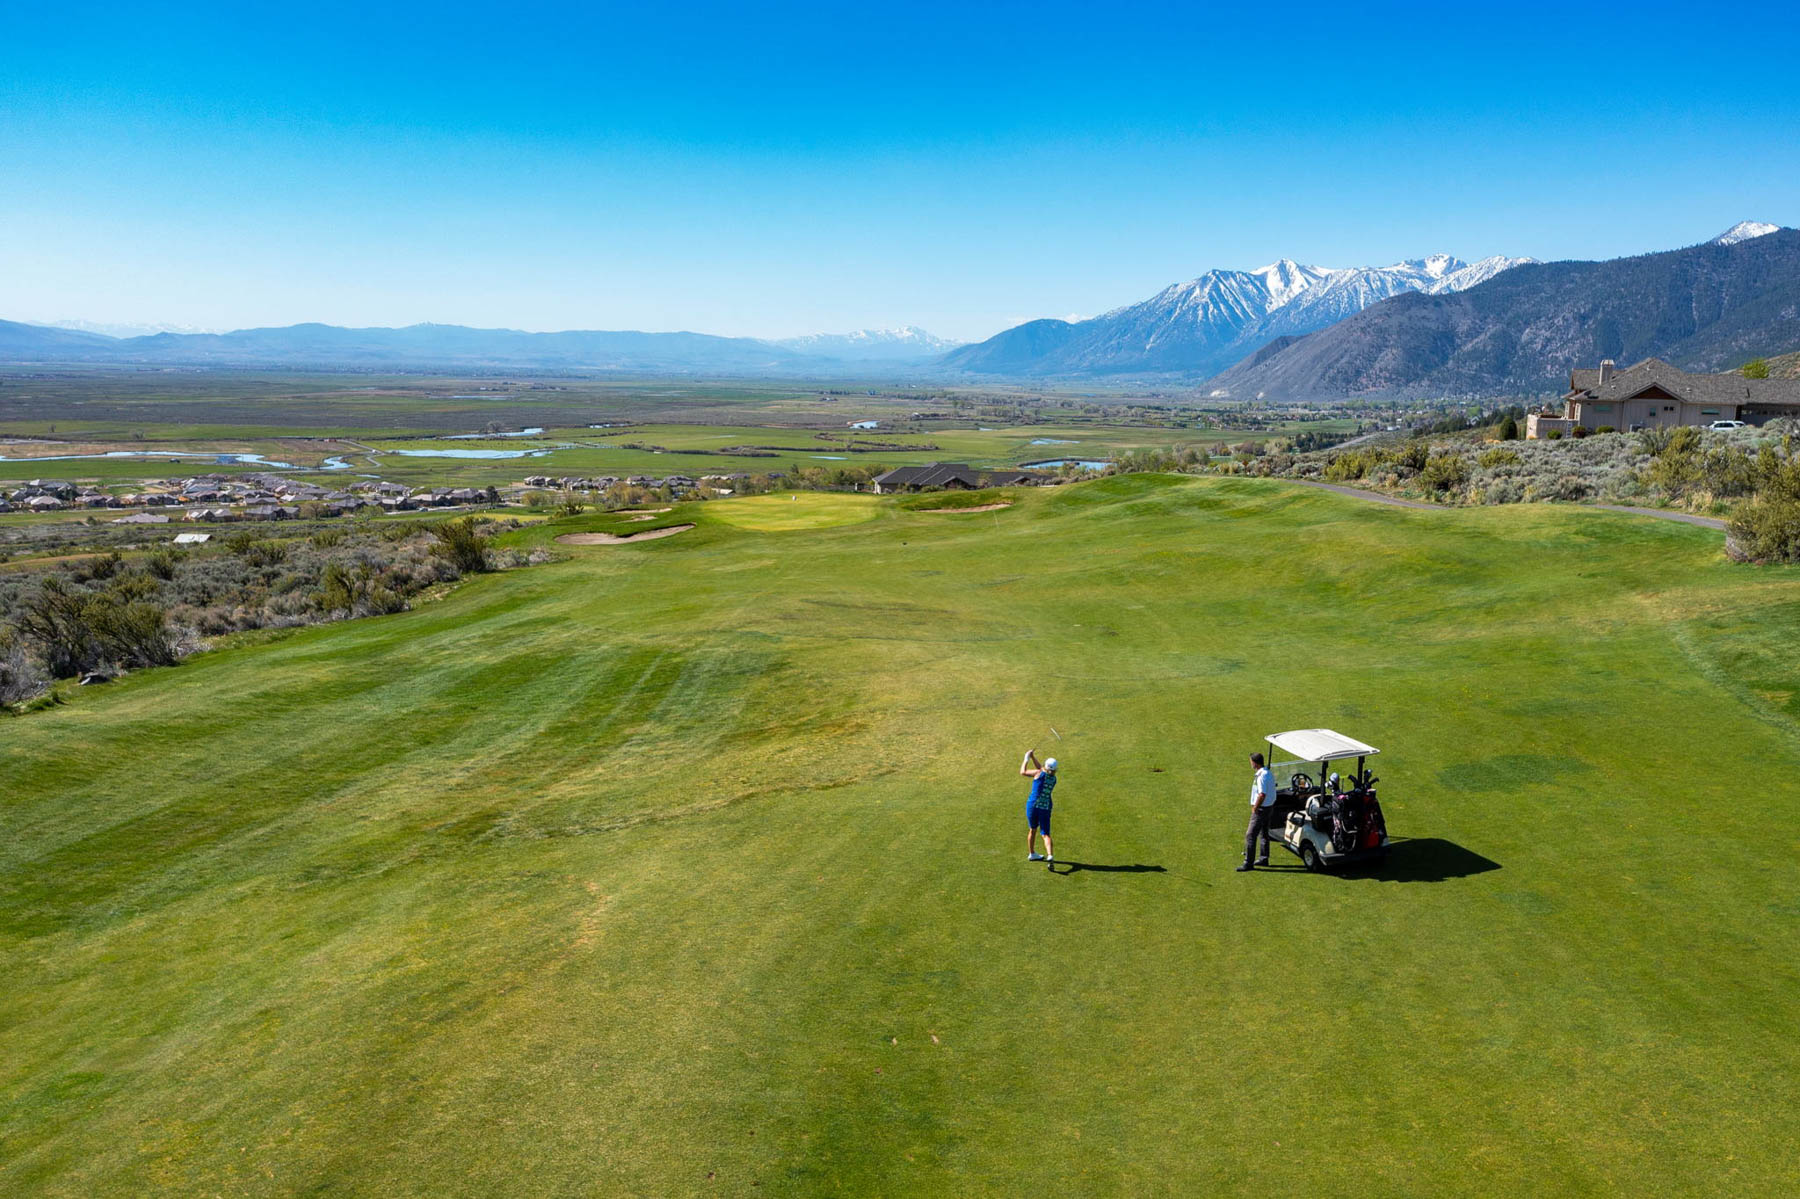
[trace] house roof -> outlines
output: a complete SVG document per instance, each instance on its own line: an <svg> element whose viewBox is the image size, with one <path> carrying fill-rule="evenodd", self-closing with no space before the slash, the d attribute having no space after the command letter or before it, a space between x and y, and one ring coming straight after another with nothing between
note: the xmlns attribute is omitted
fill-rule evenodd
<svg viewBox="0 0 1800 1199"><path fill-rule="evenodd" d="M1571 371L1568 399L1620 402L1629 399L1652 386L1658 386L1687 402L1707 404L1747 404L1800 405L1800 379L1748 379L1732 374L1689 373L1653 356L1616 373L1604 383L1600 382L1600 369L1577 368Z"/></svg>
<svg viewBox="0 0 1800 1199"><path fill-rule="evenodd" d="M1032 481L1038 477L1030 472L1015 470L989 470L977 469L961 463L934 463L923 466L910 466L895 468L876 477L875 482L882 487L910 486L917 487L941 486L953 482L959 482L972 487L985 487Z"/></svg>

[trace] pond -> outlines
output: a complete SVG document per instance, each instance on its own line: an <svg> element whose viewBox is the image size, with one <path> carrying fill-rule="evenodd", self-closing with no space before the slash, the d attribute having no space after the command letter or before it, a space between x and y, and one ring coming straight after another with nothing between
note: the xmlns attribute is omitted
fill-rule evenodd
<svg viewBox="0 0 1800 1199"><path fill-rule="evenodd" d="M476 460L513 459L547 456L552 449L459 449L406 449L384 450L379 452L400 456Z"/></svg>
<svg viewBox="0 0 1800 1199"><path fill-rule="evenodd" d="M1079 444L1079 442L1074 440L1050 438L1034 438L1028 444L1035 445L1066 445Z"/></svg>
<svg viewBox="0 0 1800 1199"><path fill-rule="evenodd" d="M831 460L846 460L846 456L840 455L832 455L816 454L810 456L816 459Z"/></svg>
<svg viewBox="0 0 1800 1199"><path fill-rule="evenodd" d="M217 465L253 465L281 469L295 469L292 463L269 459L260 454L161 450L119 450L92 454L11 457L0 454L0 461L32 462L37 461L150 459L168 459L187 458L210 459Z"/></svg>
<svg viewBox="0 0 1800 1199"><path fill-rule="evenodd" d="M501 438L516 438L533 437L541 435L547 431L542 427L532 427L520 431L499 433L473 433L449 436L447 440L484 439L492 437Z"/></svg>
<svg viewBox="0 0 1800 1199"><path fill-rule="evenodd" d="M1069 459L1052 459L1047 460L1023 463L1021 468L1028 469L1053 469L1066 465L1073 465L1085 470L1091 470L1096 471L1103 470L1113 464L1107 461L1095 460Z"/></svg>

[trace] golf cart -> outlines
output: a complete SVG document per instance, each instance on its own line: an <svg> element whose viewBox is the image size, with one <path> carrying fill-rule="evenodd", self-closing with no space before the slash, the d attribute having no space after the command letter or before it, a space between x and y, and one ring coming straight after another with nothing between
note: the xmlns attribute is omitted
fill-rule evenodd
<svg viewBox="0 0 1800 1199"><path fill-rule="evenodd" d="M1365 767L1366 759L1380 752L1373 747L1328 729L1307 729L1269 735L1269 756L1278 791L1269 824L1270 835L1299 857L1308 870L1321 871L1342 865L1376 862L1386 855L1389 837L1375 790L1377 779ZM1355 769L1346 779L1330 769L1332 763L1355 758ZM1290 759L1276 762L1277 749Z"/></svg>

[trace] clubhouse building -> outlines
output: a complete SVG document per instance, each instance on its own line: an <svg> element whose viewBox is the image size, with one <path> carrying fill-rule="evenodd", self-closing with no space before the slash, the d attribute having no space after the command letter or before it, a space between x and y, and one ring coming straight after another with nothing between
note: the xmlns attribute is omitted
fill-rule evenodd
<svg viewBox="0 0 1800 1199"><path fill-rule="evenodd" d="M1621 432L1682 425L1704 426L1720 420L1738 420L1756 424L1776 416L1800 416L1800 379L1748 379L1736 374L1689 373L1657 358L1648 358L1622 371L1607 359L1596 369L1579 368L1571 371L1569 391L1563 397L1561 415L1529 414L1525 436L1538 439L1556 431L1566 435L1578 427L1594 431L1606 426Z"/></svg>

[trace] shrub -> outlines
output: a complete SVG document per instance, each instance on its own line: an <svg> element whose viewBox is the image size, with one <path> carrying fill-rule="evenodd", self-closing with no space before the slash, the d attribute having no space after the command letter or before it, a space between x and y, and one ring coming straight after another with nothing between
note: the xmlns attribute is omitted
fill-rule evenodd
<svg viewBox="0 0 1800 1199"><path fill-rule="evenodd" d="M1546 436L1547 440L1555 441L1563 439L1563 431L1559 429L1551 429Z"/></svg>
<svg viewBox="0 0 1800 1199"><path fill-rule="evenodd" d="M171 550L165 548L152 551L144 560L144 569L150 576L163 581L170 581L175 577L176 569L181 556Z"/></svg>
<svg viewBox="0 0 1800 1199"><path fill-rule="evenodd" d="M1522 460L1519 454L1514 450L1502 448L1494 448L1483 453L1478 460L1479 467L1490 470L1503 466L1520 465Z"/></svg>
<svg viewBox="0 0 1800 1199"><path fill-rule="evenodd" d="M0 705L10 705L31 699L47 689L49 681L38 666L26 652L22 643L0 643Z"/></svg>
<svg viewBox="0 0 1800 1199"><path fill-rule="evenodd" d="M433 550L462 573L479 573L488 570L486 539L480 536L472 520L465 518L441 523L433 527L432 532L439 542Z"/></svg>
<svg viewBox="0 0 1800 1199"><path fill-rule="evenodd" d="M1617 431L1616 427L1611 425L1603 425L1596 428L1594 431L1596 435L1616 433Z"/></svg>
<svg viewBox="0 0 1800 1199"><path fill-rule="evenodd" d="M1503 418L1498 428L1498 439L1505 441L1518 440L1520 436L1520 430L1518 422L1510 413Z"/></svg>
<svg viewBox="0 0 1800 1199"><path fill-rule="evenodd" d="M1461 489L1469 480L1467 464L1460 455L1453 453L1441 453L1430 457L1419 476L1420 483L1433 492L1441 492Z"/></svg>
<svg viewBox="0 0 1800 1199"><path fill-rule="evenodd" d="M1571 431L1571 436L1576 439L1582 439L1590 436L1591 431L1584 426L1576 425Z"/></svg>
<svg viewBox="0 0 1800 1199"><path fill-rule="evenodd" d="M1766 379L1770 377L1770 368L1766 359L1759 357L1748 362L1742 369L1743 376L1748 379Z"/></svg>

